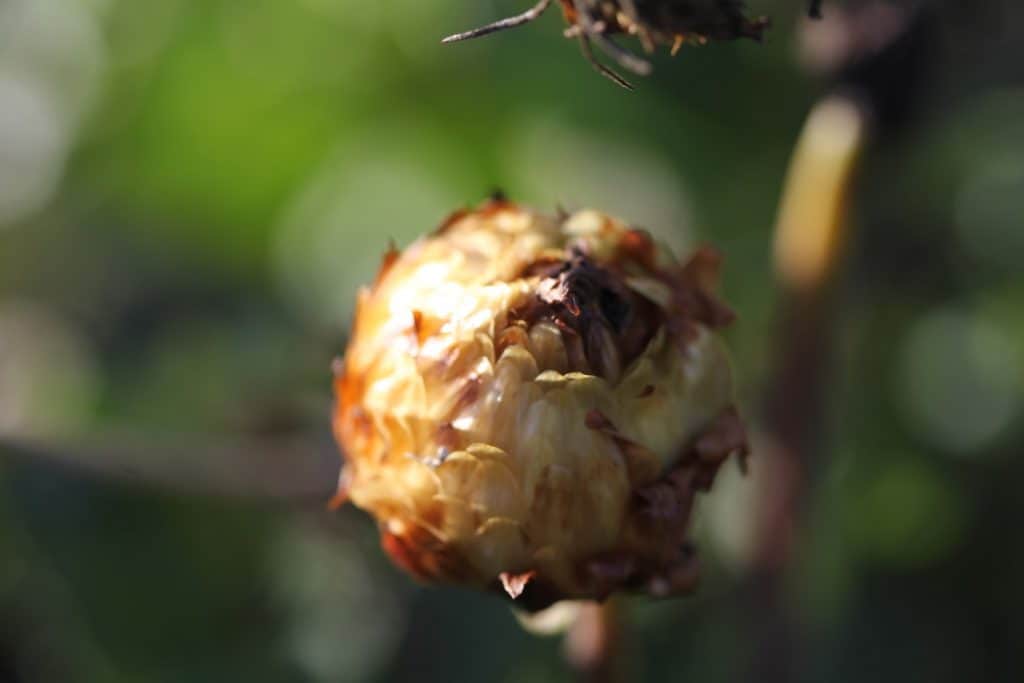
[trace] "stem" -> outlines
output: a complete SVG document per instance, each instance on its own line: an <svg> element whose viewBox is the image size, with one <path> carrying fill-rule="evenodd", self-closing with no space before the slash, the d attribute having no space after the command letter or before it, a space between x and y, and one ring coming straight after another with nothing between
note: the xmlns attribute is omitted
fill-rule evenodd
<svg viewBox="0 0 1024 683"><path fill-rule="evenodd" d="M20 461L40 462L90 476L190 494L312 502L318 505L326 504L334 491L339 465L335 448L327 436L319 439L312 436L291 437L218 439L207 437L171 437L111 435L91 440L77 439L73 442L24 438L0 435L0 456Z"/></svg>
<svg viewBox="0 0 1024 683"><path fill-rule="evenodd" d="M836 276L847 256L846 246L850 239L849 211L860 158L870 141L903 131L913 116L912 95L926 65L936 33L935 25L920 3L900 9L877 0L866 0L835 10L831 19L850 38L851 49L817 65L833 73L836 91L857 92L857 100L837 94L821 101L811 112L794 154L780 208L775 245L776 270L785 303L780 320L777 374L766 397L765 423L768 443L759 454L761 497L755 549L755 568L745 605L755 645L755 659L747 672L749 680L773 682L800 679L800 632L783 580L794 547L811 475L822 468L821 428L828 381L827 372L836 304L834 295ZM864 48L855 36L881 34L883 38L871 51Z"/></svg>
<svg viewBox="0 0 1024 683"><path fill-rule="evenodd" d="M621 612L614 599L602 604L588 602L581 607L581 611L566 637L565 644L565 655L577 676L577 680L589 683L612 683L624 680L622 653L622 639L624 627Z"/></svg>
<svg viewBox="0 0 1024 683"><path fill-rule="evenodd" d="M775 244L775 265L786 303L782 316L777 376L767 396L766 424L770 445L760 453L762 487L771 494L763 496L756 537L751 622L755 630L756 660L749 677L761 681L794 681L799 660L797 628L785 598L782 578L793 548L823 420L834 306L833 295L835 277L845 258L850 222L848 218L850 199L860 157L868 140L868 116L865 108L847 97L833 96L818 103L809 116L794 153L779 212Z"/></svg>

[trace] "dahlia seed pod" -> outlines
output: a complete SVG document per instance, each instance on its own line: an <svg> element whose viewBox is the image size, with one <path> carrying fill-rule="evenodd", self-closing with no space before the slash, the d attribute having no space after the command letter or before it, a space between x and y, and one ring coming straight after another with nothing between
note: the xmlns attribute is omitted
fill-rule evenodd
<svg viewBox="0 0 1024 683"><path fill-rule="evenodd" d="M731 322L732 314L711 294L720 260L710 249L699 250L686 265L679 265L646 234L592 210L553 218L501 200L494 200L471 212L460 212L400 254L390 250L374 285L360 293L352 338L336 380L335 431L346 456L339 496L372 513L380 523L383 546L396 563L421 579L503 590L526 609L538 609L561 599L603 598L619 588L666 595L690 590L696 578L695 557L686 535L695 494L709 487L721 463L731 453L746 454L746 437L733 405L731 369L724 348L713 330Z"/></svg>

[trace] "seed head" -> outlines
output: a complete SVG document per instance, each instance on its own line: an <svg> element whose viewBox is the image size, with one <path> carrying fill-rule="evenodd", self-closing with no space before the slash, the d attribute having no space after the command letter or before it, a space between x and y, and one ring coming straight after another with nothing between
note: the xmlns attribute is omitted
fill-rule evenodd
<svg viewBox="0 0 1024 683"><path fill-rule="evenodd" d="M602 598L620 588L666 595L689 590L696 579L695 557L686 533L696 492L709 488L720 465L729 454L746 455L746 438L733 406L731 369L715 329L731 322L733 316L712 294L720 259L709 249L699 250L682 266L647 235L595 211L550 217L495 199L476 210L454 214L438 230L399 253L389 250L375 283L361 292L351 341L336 381L335 430L347 458L340 494L378 518L384 547L398 564L420 578L501 590L531 610L564 598Z"/></svg>

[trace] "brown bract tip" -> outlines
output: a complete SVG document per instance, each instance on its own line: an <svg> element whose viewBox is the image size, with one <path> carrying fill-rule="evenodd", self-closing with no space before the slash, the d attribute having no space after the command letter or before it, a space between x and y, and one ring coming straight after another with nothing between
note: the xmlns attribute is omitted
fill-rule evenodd
<svg viewBox="0 0 1024 683"><path fill-rule="evenodd" d="M339 509L347 503L349 499L349 492L351 484L351 472L347 467L342 466L339 476L338 487L335 494L328 503L328 510L335 511Z"/></svg>
<svg viewBox="0 0 1024 683"><path fill-rule="evenodd" d="M511 599L515 600L520 597L528 585L536 576L537 572L532 570L523 573L515 574L504 572L499 575L499 578L505 591Z"/></svg>
<svg viewBox="0 0 1024 683"><path fill-rule="evenodd" d="M467 216L472 212L466 208L460 208L448 215L440 224L433 233L434 236L439 236L444 234L447 230Z"/></svg>
<svg viewBox="0 0 1024 683"><path fill-rule="evenodd" d="M382 258L373 286L375 288L379 286L400 256L400 252L392 239Z"/></svg>
<svg viewBox="0 0 1024 683"><path fill-rule="evenodd" d="M734 453L738 455L741 468L746 469L746 459L750 449L748 435L744 424L734 406L722 413L696 442L694 448L696 455L702 462L711 463L719 463Z"/></svg>
<svg viewBox="0 0 1024 683"><path fill-rule="evenodd" d="M626 367L642 353L663 323L663 315L657 305L625 285L623 278L611 269L599 265L580 248L574 247L566 260L536 264L529 269L543 276L537 287L537 296L531 304L513 313L513 318L524 320L529 326L540 320L550 320L561 330L566 345L571 370L596 374L614 383Z"/></svg>
<svg viewBox="0 0 1024 683"><path fill-rule="evenodd" d="M735 313L718 298L716 291L719 283L722 260L721 254L713 248L705 245L697 249L682 270L680 281L681 288L677 293L680 297L680 303L690 316L714 329L725 327L735 320Z"/></svg>

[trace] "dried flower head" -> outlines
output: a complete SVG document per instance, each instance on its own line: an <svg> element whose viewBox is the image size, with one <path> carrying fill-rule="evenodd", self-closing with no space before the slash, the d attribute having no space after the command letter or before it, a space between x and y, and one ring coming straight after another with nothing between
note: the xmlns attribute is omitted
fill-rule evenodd
<svg viewBox="0 0 1024 683"><path fill-rule="evenodd" d="M696 561L687 536L695 493L708 488L726 456L746 453L746 437L733 405L731 369L725 351L714 330L732 321L732 314L712 294L720 259L710 249L702 249L680 266L645 233L592 210L552 218L496 198L473 212L460 212L400 254L390 250L375 284L361 293L352 338L337 380L336 432L347 458L339 494L372 513L380 523L383 545L397 563L421 579L502 590L531 610L564 598L602 598L621 588L666 595L689 590L696 579Z"/></svg>
<svg viewBox="0 0 1024 683"><path fill-rule="evenodd" d="M596 60L590 43L595 43L621 67L639 75L648 75L652 68L650 62L619 45L612 37L618 33L637 37L646 52L651 54L659 44L670 45L673 56L686 43L704 44L709 40L730 40L745 38L760 40L768 22L767 18L749 19L743 15L741 0L559 0L569 27L565 33L566 37L578 39L584 56L599 72L623 87L631 88L630 84L615 72ZM446 37L444 43L466 40L528 23L540 17L552 4L552 0L540 0L534 6L522 13L473 30Z"/></svg>

